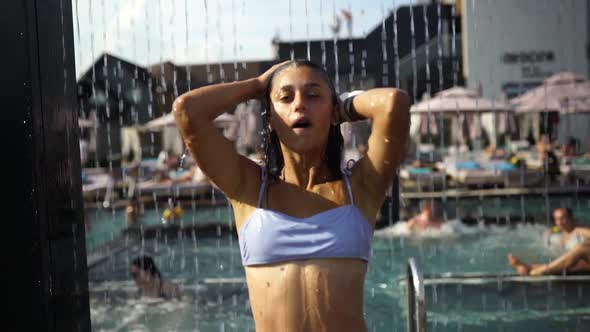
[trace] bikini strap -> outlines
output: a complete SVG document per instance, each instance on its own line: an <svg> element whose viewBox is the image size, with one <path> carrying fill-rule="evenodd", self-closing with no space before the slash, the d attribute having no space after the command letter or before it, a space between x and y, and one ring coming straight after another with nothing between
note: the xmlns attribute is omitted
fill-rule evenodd
<svg viewBox="0 0 590 332"><path fill-rule="evenodd" d="M352 188L349 176L351 175L351 171L350 167L346 167L343 171L343 175L347 189L349 197L350 203L352 205L354 205L354 199L353 195Z"/></svg>
<svg viewBox="0 0 590 332"><path fill-rule="evenodd" d="M262 178L261 185L259 192L257 208L261 208L262 200L265 192L267 181L268 176L267 175L266 169L263 165L261 168L261 180Z"/></svg>

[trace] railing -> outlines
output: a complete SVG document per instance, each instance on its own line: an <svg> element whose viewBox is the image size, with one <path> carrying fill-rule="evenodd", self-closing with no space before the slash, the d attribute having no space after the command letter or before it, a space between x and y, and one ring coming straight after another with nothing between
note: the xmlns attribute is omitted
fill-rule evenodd
<svg viewBox="0 0 590 332"><path fill-rule="evenodd" d="M425 294L424 281L422 273L419 269L414 258L409 258L406 277L407 295L408 315L407 320L408 332L426 332L426 307Z"/></svg>

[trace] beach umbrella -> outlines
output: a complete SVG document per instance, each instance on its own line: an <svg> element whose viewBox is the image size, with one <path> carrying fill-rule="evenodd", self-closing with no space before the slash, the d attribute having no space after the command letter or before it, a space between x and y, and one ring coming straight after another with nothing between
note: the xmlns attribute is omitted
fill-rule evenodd
<svg viewBox="0 0 590 332"><path fill-rule="evenodd" d="M449 89L441 91L431 98L424 99L420 102L413 105L410 110L411 113L431 113L468 112L509 112L513 110L510 104L502 101L498 101L482 98L476 91L461 87L453 87Z"/></svg>
<svg viewBox="0 0 590 332"><path fill-rule="evenodd" d="M590 112L590 81L581 75L569 72L561 72L546 79L543 84L522 94L522 95L511 100L511 102L515 107L517 112L523 113L534 112L552 112L567 113Z"/></svg>
<svg viewBox="0 0 590 332"><path fill-rule="evenodd" d="M525 137L532 127L536 138L540 135L540 125L535 125L541 122L540 114L546 112L554 112L558 114L559 120L550 122L557 128L557 144L564 144L570 135L580 140L580 148L587 149L590 136L587 129L590 124L590 81L583 76L572 72L560 72L544 80L543 84L509 101L515 106L517 112L522 115L521 124L521 136Z"/></svg>
<svg viewBox="0 0 590 332"><path fill-rule="evenodd" d="M427 119L427 115L443 115L460 116L456 128L464 128L463 132L468 132L468 136L475 139L481 135L480 128L484 126L491 136L494 144L497 128L492 124L496 121L485 121L482 125L481 116L484 113L499 113L504 115L513 113L513 107L508 103L503 101L487 99L480 96L478 92L464 87L455 86L451 88L441 91L431 98L425 98L411 107L410 111L413 116L421 115L420 118L421 125L415 125L416 129L421 128L422 133L427 127L432 134L438 132L436 125L437 121Z"/></svg>

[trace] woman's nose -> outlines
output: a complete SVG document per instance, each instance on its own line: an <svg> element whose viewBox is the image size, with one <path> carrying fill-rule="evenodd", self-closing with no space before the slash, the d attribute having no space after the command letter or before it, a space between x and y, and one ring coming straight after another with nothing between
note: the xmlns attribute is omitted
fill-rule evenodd
<svg viewBox="0 0 590 332"><path fill-rule="evenodd" d="M303 94L298 92L294 95L293 103L292 104L295 111L300 111L306 108L306 102Z"/></svg>

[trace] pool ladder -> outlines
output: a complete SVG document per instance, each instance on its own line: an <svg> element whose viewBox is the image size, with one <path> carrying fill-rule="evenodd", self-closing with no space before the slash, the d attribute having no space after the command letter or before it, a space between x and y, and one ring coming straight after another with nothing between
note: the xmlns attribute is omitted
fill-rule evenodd
<svg viewBox="0 0 590 332"><path fill-rule="evenodd" d="M407 295L407 303L408 309L407 322L408 332L426 332L426 309L425 292L423 275L414 258L410 258L408 261L406 277Z"/></svg>

